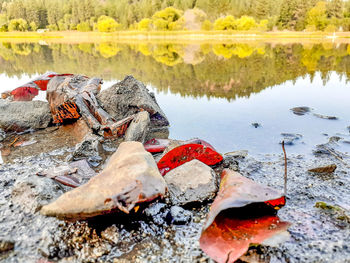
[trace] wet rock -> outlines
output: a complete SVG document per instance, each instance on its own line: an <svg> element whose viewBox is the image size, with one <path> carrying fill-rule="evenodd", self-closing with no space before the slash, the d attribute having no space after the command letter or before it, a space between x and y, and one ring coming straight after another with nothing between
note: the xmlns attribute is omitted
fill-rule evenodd
<svg viewBox="0 0 350 263"><path fill-rule="evenodd" d="M236 151L230 152L224 154L225 157L240 158L244 158L248 156L248 150L240 150Z"/></svg>
<svg viewBox="0 0 350 263"><path fill-rule="evenodd" d="M295 114L300 116L305 115L305 114L310 112L311 110L312 112L312 109L306 106L302 106L300 107L295 107L291 109L290 110Z"/></svg>
<svg viewBox="0 0 350 263"><path fill-rule="evenodd" d="M63 193L63 189L59 185L53 181L47 178L41 178L33 175L28 177L24 178L19 177L16 181L13 189L11 194L11 198L14 203L19 205L25 212L29 213L33 213L37 212L40 208L59 196Z"/></svg>
<svg viewBox="0 0 350 263"><path fill-rule="evenodd" d="M5 253L13 250L14 248L15 243L13 241L5 240L0 240L0 256L3 253Z"/></svg>
<svg viewBox="0 0 350 263"><path fill-rule="evenodd" d="M23 131L27 129L40 129L48 127L48 126L52 119L48 103L41 101L17 101L11 102L0 99L0 128L7 132L14 131L18 132Z"/></svg>
<svg viewBox="0 0 350 263"><path fill-rule="evenodd" d="M333 120L337 120L338 118L334 116L329 116L315 113L313 115L319 118L324 119Z"/></svg>
<svg viewBox="0 0 350 263"><path fill-rule="evenodd" d="M178 206L173 206L167 215L167 219L168 223L177 225L181 225L186 224L190 222L192 218L192 213L189 211L182 208Z"/></svg>
<svg viewBox="0 0 350 263"><path fill-rule="evenodd" d="M214 197L217 190L216 182L216 176L214 171L210 167L199 161L195 159L180 166L172 170L165 175L164 178L167 184L170 195L171 202L175 205L184 205L191 202L201 202L210 199Z"/></svg>
<svg viewBox="0 0 350 263"><path fill-rule="evenodd" d="M124 80L101 92L97 97L98 100L101 105L111 116L117 120L120 120L133 114L137 113L141 110L147 111L150 115L152 125L157 126L168 126L169 123L165 115L157 103L154 94L149 92L143 83L137 80L131 76L126 76Z"/></svg>
<svg viewBox="0 0 350 263"><path fill-rule="evenodd" d="M313 173L332 173L336 170L337 166L335 164L331 164L331 165L324 166L311 169L307 170L310 172Z"/></svg>
<svg viewBox="0 0 350 263"><path fill-rule="evenodd" d="M107 228L103 231L101 233L101 237L106 240L112 245L116 245L118 243L119 239L119 235L117 227L114 225L111 226Z"/></svg>
<svg viewBox="0 0 350 263"><path fill-rule="evenodd" d="M280 134L284 137L280 142L281 145L283 140L284 142L284 144L287 145L294 145L294 143L302 138L302 135L300 134L286 133L282 133Z"/></svg>
<svg viewBox="0 0 350 263"><path fill-rule="evenodd" d="M168 212L166 210L166 204L157 202L157 203L152 204L147 208L144 211L145 215L151 218L153 222L159 225L164 225Z"/></svg>
<svg viewBox="0 0 350 263"><path fill-rule="evenodd" d="M87 159L90 165L94 167L98 166L102 160L100 156L100 154L102 147L100 143L100 139L98 136L91 134L87 134L84 138L82 142L76 145L75 149L72 154L72 156L68 159L71 161L75 161L85 159Z"/></svg>
<svg viewBox="0 0 350 263"><path fill-rule="evenodd" d="M73 219L82 219L113 212L118 209L126 213L133 209L137 203L149 201L165 194L166 184L163 178L160 174L157 166L151 154L145 151L143 145L138 142L122 142L116 152L112 155L106 167L101 173L94 177L85 184L66 193L54 202L42 208L41 213L48 216L55 216L60 218Z"/></svg>
<svg viewBox="0 0 350 263"><path fill-rule="evenodd" d="M261 124L257 123L252 123L251 125L255 128L261 127Z"/></svg>
<svg viewBox="0 0 350 263"><path fill-rule="evenodd" d="M6 134L1 128L0 130L0 142L1 142L6 138Z"/></svg>
<svg viewBox="0 0 350 263"><path fill-rule="evenodd" d="M148 127L150 123L149 113L146 111L141 111L143 112L139 112L130 124L130 125L127 130L125 136L125 141L138 141L142 143L144 143L147 135L148 129Z"/></svg>

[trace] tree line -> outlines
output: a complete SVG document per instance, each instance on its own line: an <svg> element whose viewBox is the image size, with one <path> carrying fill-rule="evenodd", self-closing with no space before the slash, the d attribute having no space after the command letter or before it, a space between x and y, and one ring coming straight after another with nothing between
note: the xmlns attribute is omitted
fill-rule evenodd
<svg viewBox="0 0 350 263"><path fill-rule="evenodd" d="M54 31L63 31L67 30L113 32L119 30L142 30L146 31L159 30L163 31L182 30L277 30L314 31L318 30L333 31L350 31L350 1L336 0L321 1L317 0L103 0L0 0L0 31L36 31L40 29L46 29Z"/></svg>

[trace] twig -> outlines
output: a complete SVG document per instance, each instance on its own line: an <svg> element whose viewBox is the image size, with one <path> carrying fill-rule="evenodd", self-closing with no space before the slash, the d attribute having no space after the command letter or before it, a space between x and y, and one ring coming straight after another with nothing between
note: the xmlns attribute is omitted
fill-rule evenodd
<svg viewBox="0 0 350 263"><path fill-rule="evenodd" d="M350 168L350 166L343 160L341 156L340 156L335 152L329 148L325 146L322 147L326 150L333 156L341 162L348 168Z"/></svg>
<svg viewBox="0 0 350 263"><path fill-rule="evenodd" d="M284 155L284 166L285 170L284 173L285 171L284 176L284 194L286 197L287 193L287 157L284 144L284 139L282 142L282 148Z"/></svg>
<svg viewBox="0 0 350 263"><path fill-rule="evenodd" d="M19 138L20 137L16 137L10 145L9 143L9 147L10 147L16 143L16 142Z"/></svg>

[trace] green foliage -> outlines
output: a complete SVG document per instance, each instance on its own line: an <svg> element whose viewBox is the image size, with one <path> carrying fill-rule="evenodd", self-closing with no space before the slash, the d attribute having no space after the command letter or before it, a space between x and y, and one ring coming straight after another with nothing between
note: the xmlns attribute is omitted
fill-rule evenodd
<svg viewBox="0 0 350 263"><path fill-rule="evenodd" d="M254 19L254 18L246 16L242 16L242 17L236 20L236 24L237 30L249 30L253 29L257 27L257 25Z"/></svg>
<svg viewBox="0 0 350 263"><path fill-rule="evenodd" d="M86 22L82 22L77 25L77 30L83 32L87 32L92 30L92 26L91 28L89 21L84 21Z"/></svg>
<svg viewBox="0 0 350 263"><path fill-rule="evenodd" d="M214 23L214 29L217 30L233 30L237 29L237 26L235 18L233 16L229 15L229 16L218 18Z"/></svg>
<svg viewBox="0 0 350 263"><path fill-rule="evenodd" d="M99 17L98 21L97 22L97 28L99 32L115 32L120 26L120 24L116 22L113 18L106 16L102 15L104 16Z"/></svg>
<svg viewBox="0 0 350 263"><path fill-rule="evenodd" d="M310 25L314 25L317 29L322 30L327 26L328 22L326 11L327 11L326 6L326 2L322 1L320 2L318 2L315 7L311 8L311 9L307 14L307 24Z"/></svg>
<svg viewBox="0 0 350 263"><path fill-rule="evenodd" d="M141 20L138 24L138 30L145 31L147 31L151 29L152 21L152 20L148 18L145 18Z"/></svg>
<svg viewBox="0 0 350 263"><path fill-rule="evenodd" d="M33 31L37 31L38 27L38 26L34 21L30 23L29 26L32 32Z"/></svg>
<svg viewBox="0 0 350 263"><path fill-rule="evenodd" d="M213 26L212 27L212 23L208 20L205 20L202 24L201 29L203 30L207 30L205 31L211 30Z"/></svg>
<svg viewBox="0 0 350 263"><path fill-rule="evenodd" d="M21 18L18 19L13 19L9 21L8 27L8 31L23 31L21 32L28 30L28 22Z"/></svg>
<svg viewBox="0 0 350 263"><path fill-rule="evenodd" d="M152 18L153 18L154 22L155 29L160 30L174 30L181 27L183 22L176 23L180 18L181 17L183 12L173 7L168 7L164 9L155 13Z"/></svg>

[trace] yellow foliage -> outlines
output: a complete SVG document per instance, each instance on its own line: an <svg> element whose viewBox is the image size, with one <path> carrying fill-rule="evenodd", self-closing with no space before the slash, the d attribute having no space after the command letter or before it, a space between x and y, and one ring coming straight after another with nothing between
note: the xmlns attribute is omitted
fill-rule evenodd
<svg viewBox="0 0 350 263"><path fill-rule="evenodd" d="M107 43L101 43L99 46L99 51L102 57L103 56L105 58L109 58L114 56L118 54L120 50L122 49L118 47L116 43L113 43L109 42Z"/></svg>

